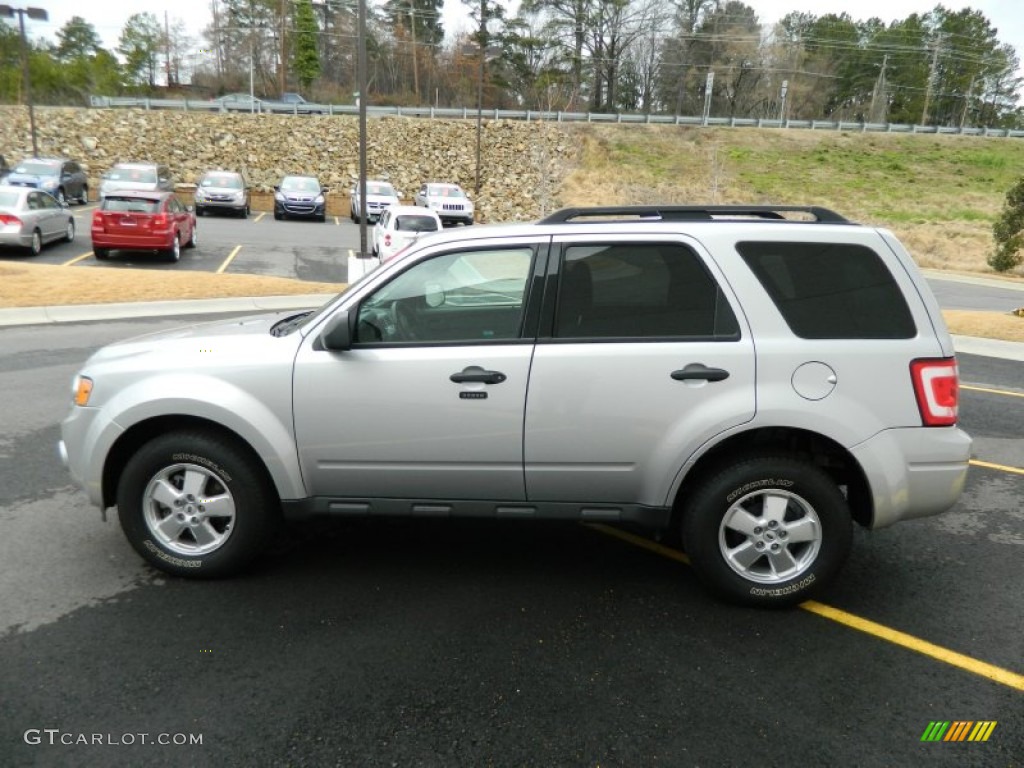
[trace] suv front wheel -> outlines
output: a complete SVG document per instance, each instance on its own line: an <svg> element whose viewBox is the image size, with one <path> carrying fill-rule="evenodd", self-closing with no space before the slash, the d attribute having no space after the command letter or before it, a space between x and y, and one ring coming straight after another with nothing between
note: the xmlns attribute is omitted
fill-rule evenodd
<svg viewBox="0 0 1024 768"><path fill-rule="evenodd" d="M843 564L852 544L852 520L845 498L831 478L815 465L790 457L753 457L728 466L706 479L690 494L683 511L682 530L684 547L699 578L718 595L741 604L769 607L791 606L804 600L828 582Z"/></svg>
<svg viewBox="0 0 1024 768"><path fill-rule="evenodd" d="M128 541L144 559L157 568L175 575L199 578L219 577L235 573L264 549L276 529L281 514L273 488L247 452L226 439L211 433L185 430L157 437L133 454L124 469L117 489L118 518Z"/></svg>

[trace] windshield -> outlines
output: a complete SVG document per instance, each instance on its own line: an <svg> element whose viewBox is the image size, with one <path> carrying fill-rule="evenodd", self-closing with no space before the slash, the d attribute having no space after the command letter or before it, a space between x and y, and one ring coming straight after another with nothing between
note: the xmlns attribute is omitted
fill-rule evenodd
<svg viewBox="0 0 1024 768"><path fill-rule="evenodd" d="M15 169L15 173L27 174L41 176L57 175L59 167L58 164L38 161L27 161L19 164Z"/></svg>
<svg viewBox="0 0 1024 768"><path fill-rule="evenodd" d="M437 197L464 198L465 194L461 188L455 187L434 187L428 189L428 196Z"/></svg>
<svg viewBox="0 0 1024 768"><path fill-rule="evenodd" d="M397 196L393 187L390 183L367 183L367 195L378 195L395 197Z"/></svg>
<svg viewBox="0 0 1024 768"><path fill-rule="evenodd" d="M201 187L208 187L238 189L242 188L241 178L233 174L211 174L203 177L200 183Z"/></svg>
<svg viewBox="0 0 1024 768"><path fill-rule="evenodd" d="M157 180L156 169L134 169L120 168L114 167L103 177L107 180L112 181L125 181L156 184Z"/></svg>
<svg viewBox="0 0 1024 768"><path fill-rule="evenodd" d="M18 203L20 193L13 191L0 191L0 207L15 207Z"/></svg>
<svg viewBox="0 0 1024 768"><path fill-rule="evenodd" d="M315 178L309 177L285 177L280 184L281 191L320 192L319 182Z"/></svg>
<svg viewBox="0 0 1024 768"><path fill-rule="evenodd" d="M395 229L399 231L420 232L430 232L439 230L437 220L430 216L420 215L401 215L396 218Z"/></svg>
<svg viewBox="0 0 1024 768"><path fill-rule="evenodd" d="M154 200L141 198L117 196L108 196L103 200L102 209L106 211L114 211L144 213L155 213L159 212L161 204L159 200Z"/></svg>

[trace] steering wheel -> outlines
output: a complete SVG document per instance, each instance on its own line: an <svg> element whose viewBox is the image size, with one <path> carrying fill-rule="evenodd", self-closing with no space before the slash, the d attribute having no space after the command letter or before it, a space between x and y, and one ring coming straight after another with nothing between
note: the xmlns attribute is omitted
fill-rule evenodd
<svg viewBox="0 0 1024 768"><path fill-rule="evenodd" d="M399 299L391 303L391 317L393 329L394 341L414 341L419 339L417 331L418 323L417 312L410 303L416 299Z"/></svg>

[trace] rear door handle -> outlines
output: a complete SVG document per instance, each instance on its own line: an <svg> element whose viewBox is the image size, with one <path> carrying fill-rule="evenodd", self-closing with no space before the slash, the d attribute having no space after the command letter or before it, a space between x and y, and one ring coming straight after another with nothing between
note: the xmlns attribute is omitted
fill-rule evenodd
<svg viewBox="0 0 1024 768"><path fill-rule="evenodd" d="M720 368L714 368L708 367L701 363L691 363L681 369L674 371L670 374L672 379L677 381L694 380L703 380L713 382L721 381L729 377L729 372Z"/></svg>
<svg viewBox="0 0 1024 768"><path fill-rule="evenodd" d="M454 373L450 375L450 381L457 383L465 383L469 382L489 384L498 384L504 382L508 376L501 372L486 370L478 366L468 366L460 372Z"/></svg>

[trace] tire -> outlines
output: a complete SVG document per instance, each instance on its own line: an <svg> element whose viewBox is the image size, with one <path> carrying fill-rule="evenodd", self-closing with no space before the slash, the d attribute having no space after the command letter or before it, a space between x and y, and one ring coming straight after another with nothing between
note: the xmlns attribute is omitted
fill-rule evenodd
<svg viewBox="0 0 1024 768"><path fill-rule="evenodd" d="M198 230L197 225L193 224L191 235L189 240L186 244L185 248L193 249L197 247L198 241Z"/></svg>
<svg viewBox="0 0 1024 768"><path fill-rule="evenodd" d="M822 470L807 461L787 456L754 456L732 463L700 483L688 496L683 508L682 533L684 546L698 577L711 591L732 602L759 607L787 607L801 602L828 584L841 567L851 549L852 521L846 500L834 481Z"/></svg>
<svg viewBox="0 0 1024 768"><path fill-rule="evenodd" d="M63 206L67 205L67 198L65 192L63 188L59 188L56 193L55 196L58 202Z"/></svg>
<svg viewBox="0 0 1024 768"><path fill-rule="evenodd" d="M250 214L250 208L247 203L244 208L239 212L239 217L245 219L249 218Z"/></svg>
<svg viewBox="0 0 1024 768"><path fill-rule="evenodd" d="M89 203L89 191L87 185L83 185L81 195L79 198L79 202L84 205Z"/></svg>
<svg viewBox="0 0 1024 768"><path fill-rule="evenodd" d="M196 206L195 208L195 212L197 217L201 217L205 215L206 212L205 209L200 206Z"/></svg>
<svg viewBox="0 0 1024 768"><path fill-rule="evenodd" d="M43 245L42 238L40 230L37 229L32 232L30 245L28 247L29 254L33 256L37 256L41 253Z"/></svg>
<svg viewBox="0 0 1024 768"><path fill-rule="evenodd" d="M166 253L168 260L172 262L177 262L180 260L181 246L179 233L175 233L172 244L172 246Z"/></svg>
<svg viewBox="0 0 1024 768"><path fill-rule="evenodd" d="M282 214L275 210L274 213L274 219L278 221L282 219Z"/></svg>
<svg viewBox="0 0 1024 768"><path fill-rule="evenodd" d="M108 260L110 257L110 249L98 248L94 248L93 253L96 259L101 260Z"/></svg>
<svg viewBox="0 0 1024 768"><path fill-rule="evenodd" d="M64 237L64 240L69 243L74 241L75 235L75 224L73 218L69 218Z"/></svg>
<svg viewBox="0 0 1024 768"><path fill-rule="evenodd" d="M214 578L236 573L264 550L278 526L281 509L274 490L251 452L229 439L212 433L191 430L164 434L143 445L125 465L117 490L118 517L125 536L138 553L154 567L174 575L198 578Z"/></svg>

